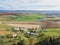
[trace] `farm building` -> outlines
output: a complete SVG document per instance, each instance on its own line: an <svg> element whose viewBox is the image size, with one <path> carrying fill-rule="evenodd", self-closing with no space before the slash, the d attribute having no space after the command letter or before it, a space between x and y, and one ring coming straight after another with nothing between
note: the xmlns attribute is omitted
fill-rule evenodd
<svg viewBox="0 0 60 45"><path fill-rule="evenodd" d="M31 35L35 34L32 32L27 32L26 34Z"/></svg>
<svg viewBox="0 0 60 45"><path fill-rule="evenodd" d="M46 20L43 18L37 18L37 22L44 22Z"/></svg>
<svg viewBox="0 0 60 45"><path fill-rule="evenodd" d="M46 15L46 18L56 18L58 16L54 15Z"/></svg>
<svg viewBox="0 0 60 45"><path fill-rule="evenodd" d="M60 19L60 16L58 15L46 15L46 18L47 20L52 19Z"/></svg>
<svg viewBox="0 0 60 45"><path fill-rule="evenodd" d="M16 31L26 31L28 29L21 27L14 27L13 30Z"/></svg>
<svg viewBox="0 0 60 45"><path fill-rule="evenodd" d="M14 27L13 30L18 31L21 29L17 27Z"/></svg>
<svg viewBox="0 0 60 45"><path fill-rule="evenodd" d="M16 37L17 35L18 34L13 34L13 37Z"/></svg>

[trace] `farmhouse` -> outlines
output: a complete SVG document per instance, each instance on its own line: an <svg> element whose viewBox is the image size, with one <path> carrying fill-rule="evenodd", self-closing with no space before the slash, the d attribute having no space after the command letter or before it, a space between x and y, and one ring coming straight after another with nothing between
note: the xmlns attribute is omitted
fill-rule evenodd
<svg viewBox="0 0 60 45"><path fill-rule="evenodd" d="M14 27L13 30L16 31L26 31L28 29L21 27Z"/></svg>
<svg viewBox="0 0 60 45"><path fill-rule="evenodd" d="M17 31L21 30L17 27L14 27L13 30Z"/></svg>

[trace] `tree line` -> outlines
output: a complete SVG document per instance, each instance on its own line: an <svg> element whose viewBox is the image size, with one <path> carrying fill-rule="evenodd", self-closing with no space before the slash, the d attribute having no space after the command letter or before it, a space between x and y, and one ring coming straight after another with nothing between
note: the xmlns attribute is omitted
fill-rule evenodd
<svg viewBox="0 0 60 45"><path fill-rule="evenodd" d="M35 44L36 45L60 45L60 37L48 37L43 40Z"/></svg>

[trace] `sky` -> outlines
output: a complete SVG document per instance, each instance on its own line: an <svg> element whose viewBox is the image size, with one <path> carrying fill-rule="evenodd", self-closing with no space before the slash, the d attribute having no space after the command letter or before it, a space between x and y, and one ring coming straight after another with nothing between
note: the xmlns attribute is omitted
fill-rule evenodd
<svg viewBox="0 0 60 45"><path fill-rule="evenodd" d="M0 0L0 10L60 10L60 0Z"/></svg>

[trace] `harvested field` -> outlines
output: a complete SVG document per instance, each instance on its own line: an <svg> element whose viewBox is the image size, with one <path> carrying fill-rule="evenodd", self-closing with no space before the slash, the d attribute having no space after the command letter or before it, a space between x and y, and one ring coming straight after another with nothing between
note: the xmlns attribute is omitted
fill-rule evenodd
<svg viewBox="0 0 60 45"><path fill-rule="evenodd" d="M29 28L39 28L41 24L40 22L33 23L25 22L5 22L6 25L15 26L13 27L18 27Z"/></svg>
<svg viewBox="0 0 60 45"><path fill-rule="evenodd" d="M8 34L15 34L13 32L7 31L0 30L0 35L6 36L4 35Z"/></svg>
<svg viewBox="0 0 60 45"><path fill-rule="evenodd" d="M5 35L7 34L10 32L6 31L0 31L0 35ZM8 32L8 33L7 33L7 32Z"/></svg>

